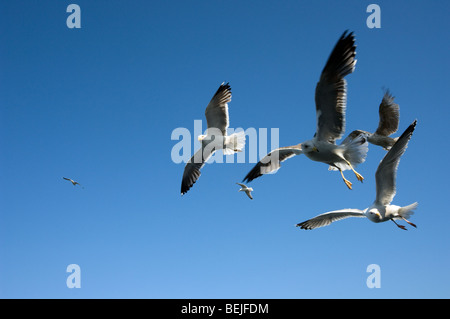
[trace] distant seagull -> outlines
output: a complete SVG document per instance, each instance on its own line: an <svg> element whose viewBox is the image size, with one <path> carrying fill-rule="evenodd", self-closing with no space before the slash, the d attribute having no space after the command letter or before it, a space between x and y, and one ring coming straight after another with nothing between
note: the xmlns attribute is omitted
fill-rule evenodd
<svg viewBox="0 0 450 319"><path fill-rule="evenodd" d="M75 180L69 178L63 177L63 179L71 182L74 186L79 185L83 188L85 187L82 186L77 181L73 181Z"/></svg>
<svg viewBox="0 0 450 319"><path fill-rule="evenodd" d="M375 175L376 181L376 198L373 204L364 210L354 209L345 209L324 213L304 222L295 225L303 229L313 229L328 225L336 221L350 217L366 217L373 222L377 223L391 220L400 228L406 230L406 227L396 223L395 220L402 219L415 228L417 226L406 219L415 212L412 211L417 208L418 202L402 207L395 205L390 205L396 193L396 175L401 156L403 155L407 147L409 141L415 128L417 121L414 121L404 132L388 152L380 163Z"/></svg>
<svg viewBox="0 0 450 319"><path fill-rule="evenodd" d="M240 193L240 191L244 191L250 199L254 199L253 198L251 194L252 190L253 192L253 188L249 187L248 188L245 184L239 183L235 183L242 187L239 191Z"/></svg>
<svg viewBox="0 0 450 319"><path fill-rule="evenodd" d="M312 160L325 163L340 171L342 177L348 188L352 189L352 183L344 177L343 171L351 169L359 181L363 181L363 177L355 171L354 166L364 162L368 149L368 143L364 136L360 135L346 143L337 146L335 141L343 136L345 129L346 91L346 81L344 77L354 71L356 62L356 49L354 35L346 31L340 38L331 53L323 70L319 81L316 86L315 97L317 125L313 139L293 146L283 147L273 150L260 161L254 167L243 180L249 182L264 174L272 173L279 169L282 162L289 158L303 153Z"/></svg>
<svg viewBox="0 0 450 319"><path fill-rule="evenodd" d="M201 143L201 147L187 163L184 170L181 187L181 195L185 194L193 185L201 175L200 170L216 150L222 149L224 154L232 154L241 151L245 144L245 132L240 132L227 136L227 129L229 125L228 104L231 100L231 89L229 84L222 83L207 106L205 112L207 123L207 135L199 135L198 139Z"/></svg>
<svg viewBox="0 0 450 319"><path fill-rule="evenodd" d="M345 143L361 134L365 134L367 138L369 143L383 147L385 150L389 150L399 138L390 138L389 136L394 133L398 131L399 121L400 116L399 111L399 105L394 102L394 97L387 90L384 95L381 103L379 107L379 124L377 130L373 133L368 132L360 130L356 130L349 134L349 136L345 139L343 143Z"/></svg>

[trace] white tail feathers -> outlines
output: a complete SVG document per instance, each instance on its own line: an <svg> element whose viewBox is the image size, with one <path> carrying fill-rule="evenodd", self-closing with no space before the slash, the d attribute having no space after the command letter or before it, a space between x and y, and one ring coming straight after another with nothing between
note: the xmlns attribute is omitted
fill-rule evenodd
<svg viewBox="0 0 450 319"><path fill-rule="evenodd" d="M351 163L354 168L359 164L363 163L366 158L368 150L368 142L366 137L364 134L360 134L359 136L345 144L344 144L346 149L344 153L345 158Z"/></svg>
<svg viewBox="0 0 450 319"><path fill-rule="evenodd" d="M357 165L363 163L366 158L368 150L368 145L367 136L364 134L359 134L356 138L352 139L346 138L341 145L344 149L343 155L347 161L349 161L353 168L356 168ZM334 164L342 170L347 170L351 169L350 166L343 162ZM337 168L329 165L329 170L337 170Z"/></svg>
<svg viewBox="0 0 450 319"><path fill-rule="evenodd" d="M226 137L225 143L225 147L223 151L225 155L229 155L234 153L236 152L240 152L244 148L246 139L246 136L244 131L240 131L240 132L233 133L232 135Z"/></svg>
<svg viewBox="0 0 450 319"><path fill-rule="evenodd" d="M398 213L400 216L401 217L408 219L410 216L414 214L414 210L417 208L418 204L418 202L416 202L407 206L401 207L398 212Z"/></svg>

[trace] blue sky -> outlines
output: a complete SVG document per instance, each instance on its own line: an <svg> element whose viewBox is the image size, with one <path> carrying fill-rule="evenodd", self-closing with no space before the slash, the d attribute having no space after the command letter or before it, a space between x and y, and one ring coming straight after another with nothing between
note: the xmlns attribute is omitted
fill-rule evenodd
<svg viewBox="0 0 450 319"><path fill-rule="evenodd" d="M448 193L448 151L445 132L450 114L447 95L449 87L449 3L444 1L223 1L1 1L0 6L0 247L0 298L450 298L449 214L444 200ZM375 198L374 172L386 151L370 144L367 160L357 169L366 179L361 185L349 171L346 175L354 184L352 192L345 187L338 172L329 172L326 165L299 156L284 163L278 173L252 181L254 200L250 201L236 186L255 163L213 164L204 166L201 178L185 196L179 196L184 164L173 163L170 152L178 141L171 140L172 131L181 126L193 132L195 120L204 120L204 109L221 82L229 81L234 95L229 106L231 128L278 128L281 147L311 139L315 129L314 88L327 58L340 35L347 29L355 32L358 60L355 72L348 76L347 133L354 129L375 130L378 123L378 109L385 87L390 89L400 106L400 133L416 118L417 128L399 166L395 204L404 205L419 201L419 207L411 219L419 228L401 231L391 222L376 224L364 219L346 220L310 232L295 228L295 224L327 211L345 208L367 208ZM68 29L66 7L73 2L81 7L81 29ZM366 7L373 2L381 7L381 29L368 29ZM381 288L368 289L366 268L373 263L381 268ZM81 269L81 288L67 288L67 265L78 264ZM85 188L73 187L63 176L78 180Z"/></svg>

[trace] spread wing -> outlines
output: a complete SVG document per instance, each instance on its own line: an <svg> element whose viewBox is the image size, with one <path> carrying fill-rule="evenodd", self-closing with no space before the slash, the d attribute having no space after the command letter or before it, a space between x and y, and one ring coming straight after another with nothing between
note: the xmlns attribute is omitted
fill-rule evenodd
<svg viewBox="0 0 450 319"><path fill-rule="evenodd" d="M229 125L228 105L227 103L231 101L231 89L229 84L227 82L226 84L222 83L207 106L205 112L206 119L208 128L216 128L220 130L225 137L226 131Z"/></svg>
<svg viewBox="0 0 450 319"><path fill-rule="evenodd" d="M299 228L308 230L326 226L336 221L351 217L365 217L363 211L358 209L344 209L342 210L338 210L325 213L303 222L296 225Z"/></svg>
<svg viewBox="0 0 450 319"><path fill-rule="evenodd" d="M341 138L345 130L346 92L346 82L344 77L354 71L356 61L355 57L356 53L355 39L353 34L346 31L338 41L329 57L327 62L323 70L319 81L316 86L315 98L317 122L316 137L320 140L335 143L335 140Z"/></svg>
<svg viewBox="0 0 450 319"><path fill-rule="evenodd" d="M302 154L301 144L291 146L283 147L273 150L257 163L252 169L246 176L243 180L243 182L250 182L260 176L264 174L268 174L277 171L280 167L282 162L294 156Z"/></svg>
<svg viewBox="0 0 450 319"><path fill-rule="evenodd" d="M214 151L208 152L207 147L205 151L205 143L202 143L202 147L192 156L190 160L186 163L182 179L181 188L181 195L187 193L188 191L199 178L201 174L200 170L204 165L206 161L210 158Z"/></svg>
<svg viewBox="0 0 450 319"><path fill-rule="evenodd" d="M381 103L379 109L379 117L380 119L378 127L375 133L376 134L384 136L388 136L394 133L398 130L400 114L399 113L399 105L394 102L394 98L388 90L384 95Z"/></svg>
<svg viewBox="0 0 450 319"><path fill-rule="evenodd" d="M389 205L392 201L396 193L396 174L400 159L406 150L408 143L411 138L417 122L416 119L403 133L381 161L378 167L375 175L376 181L376 198L375 203L383 205Z"/></svg>

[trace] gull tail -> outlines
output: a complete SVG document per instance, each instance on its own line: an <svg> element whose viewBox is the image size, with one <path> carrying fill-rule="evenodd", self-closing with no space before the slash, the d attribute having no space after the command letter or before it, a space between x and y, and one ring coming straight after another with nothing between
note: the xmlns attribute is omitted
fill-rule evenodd
<svg viewBox="0 0 450 319"><path fill-rule="evenodd" d="M361 131L361 133L355 137L351 136L347 137L340 146L343 147L343 156L352 166L354 168L359 164L363 163L366 158L368 150L368 145L367 134ZM334 163L342 170L348 170L352 168L345 163ZM339 170L335 167L329 166L329 170Z"/></svg>
<svg viewBox="0 0 450 319"><path fill-rule="evenodd" d="M240 132L233 133L232 135L226 137L224 152L225 155L229 155L234 153L237 152L241 152L243 149L245 145L246 140L246 136L244 131L240 131Z"/></svg>
<svg viewBox="0 0 450 319"><path fill-rule="evenodd" d="M345 158L351 163L354 168L359 164L363 163L366 158L368 150L368 143L367 138L364 133L358 136L344 145L345 149L344 154Z"/></svg>
<svg viewBox="0 0 450 319"><path fill-rule="evenodd" d="M410 216L414 214L414 211L417 207L418 206L418 202L416 202L407 206L401 207L398 212L399 217L402 218L406 218L406 219L410 218Z"/></svg>

